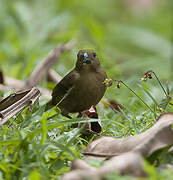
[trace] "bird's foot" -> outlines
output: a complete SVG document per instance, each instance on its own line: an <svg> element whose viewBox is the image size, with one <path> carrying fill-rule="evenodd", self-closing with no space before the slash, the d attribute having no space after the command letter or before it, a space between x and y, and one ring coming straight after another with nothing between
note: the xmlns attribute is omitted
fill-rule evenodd
<svg viewBox="0 0 173 180"><path fill-rule="evenodd" d="M85 112L78 112L79 114L78 113L77 118L79 118L83 117L84 113Z"/></svg>
<svg viewBox="0 0 173 180"><path fill-rule="evenodd" d="M72 117L67 114L66 115L62 115L70 119L72 119Z"/></svg>

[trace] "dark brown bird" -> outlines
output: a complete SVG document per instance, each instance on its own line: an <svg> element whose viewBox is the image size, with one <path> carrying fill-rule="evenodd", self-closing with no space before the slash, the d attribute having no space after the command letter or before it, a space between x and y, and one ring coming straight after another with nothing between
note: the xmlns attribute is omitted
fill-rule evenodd
<svg viewBox="0 0 173 180"><path fill-rule="evenodd" d="M77 61L74 69L70 72L57 84L53 90L52 96L52 100L47 103L46 106L45 110L47 110L51 108L56 105L61 109L61 114L65 116L70 118L69 113L73 113L80 112L87 110L93 105L96 106L103 96L106 90L106 86L104 82L107 77L105 72L101 66L98 58L96 54L93 50L80 50L78 53L77 57Z"/></svg>

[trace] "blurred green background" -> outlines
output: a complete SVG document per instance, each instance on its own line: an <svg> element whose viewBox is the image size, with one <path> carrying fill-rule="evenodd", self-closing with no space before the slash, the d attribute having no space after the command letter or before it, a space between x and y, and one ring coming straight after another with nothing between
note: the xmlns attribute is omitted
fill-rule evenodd
<svg viewBox="0 0 173 180"><path fill-rule="evenodd" d="M76 60L76 56L79 49L88 48L94 49L97 53L102 65L110 78L120 79L127 83L152 109L149 109L130 91L122 85L122 89L117 89L116 84L109 88L105 95L108 99L117 100L124 108L121 113L115 113L108 105L101 108L97 108L100 119L103 120L102 125L102 135L118 137L124 137L137 134L150 128L155 122L156 115L160 115L163 112L173 111L173 106L169 104L166 98L164 102L165 95L155 78L145 83L139 81L145 72L152 69L163 83L164 87L167 80L169 88L173 86L173 0L0 0L0 69L7 76L23 80L28 78L36 66L49 52L53 48L69 41L75 39L76 43L71 50L63 54L53 69L63 76L72 69ZM17 116L8 121L7 125L1 126L0 131L0 140L1 144L0 151L1 160L0 179L4 176L7 179L56 179L65 172L69 171L70 161L76 158L81 157L80 150L86 148L86 143L92 141L95 136L88 140L79 137L79 131L70 126L73 123L74 119L65 124L60 122L67 119L59 115L47 120L48 116L54 115L55 111L53 109L50 113L41 114L41 108L35 113L30 112L30 108L25 110ZM160 171L154 171L153 167L149 167L151 179L168 179L172 180L172 174ZM45 82L46 77L40 84L41 86L53 88L54 84ZM168 157L168 161L164 160L161 156L160 160L162 163L167 162L173 162L172 158ZM173 87L169 92L173 93ZM8 93L4 92L3 97ZM33 178L35 174L38 178ZM42 99L41 103L45 103ZM52 129L48 129L51 125ZM112 179L116 179L114 175Z"/></svg>
<svg viewBox="0 0 173 180"><path fill-rule="evenodd" d="M173 76L173 64L171 57L172 44L171 39L173 39L173 8L171 0L80 0L14 0L0 0L0 68L4 71L5 75L25 80L31 73L34 68L48 53L51 49L58 45L66 42L74 38L77 42L71 50L63 54L57 64L54 68L60 75L64 76L73 66L76 60L76 55L79 49L86 48L91 48L95 50L100 58L102 65L107 72L108 76L117 79L129 80L131 83L135 80L139 80L143 73L151 69L155 71L161 79L170 81Z"/></svg>

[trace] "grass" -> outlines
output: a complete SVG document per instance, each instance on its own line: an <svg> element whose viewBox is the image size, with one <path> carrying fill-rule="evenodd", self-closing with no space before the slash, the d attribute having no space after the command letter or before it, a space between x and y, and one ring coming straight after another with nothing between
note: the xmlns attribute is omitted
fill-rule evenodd
<svg viewBox="0 0 173 180"><path fill-rule="evenodd" d="M84 48L91 48L95 49L109 78L116 79L121 79L121 87L118 89L115 83L107 91L105 95L107 99L118 101L124 108L119 112L115 112L106 104L97 107L99 117L102 121L102 135L119 138L137 134L146 130L154 124L158 116L164 112L173 112L173 101L170 97L173 93L172 71L171 67L172 59L170 53L173 45L171 41L172 35L172 4L170 0L162 1L158 0L154 7L144 12L137 12L129 7L124 1L109 1L99 0L99 8L97 0L90 1L82 0L79 2L75 0L40 0L34 1L20 0L6 1L0 0L0 63L0 69L7 76L23 80L27 79L35 67L47 54L52 48L73 38L77 40L76 45L70 51L65 53L60 57L60 61L53 67L60 75L64 76L73 66L76 55L78 50ZM85 150L88 143L100 136L95 134L89 137L81 136L82 129L78 128L73 128L72 124L78 122L95 121L92 119L77 119L76 115L72 115L73 119L68 119L60 115L59 111L55 108L47 112L43 112L44 103L48 100L41 97L39 101L40 105L37 103L33 106L31 112L27 107L25 110L9 120L4 126L0 127L0 179L14 180L27 179L58 179L63 173L68 172L70 168L71 160L82 157L81 150ZM146 169L149 174L149 179L172 179L173 175L171 171L167 170L158 170L155 164L146 163ZM160 164L173 163L173 158L165 153L159 159ZM110 180L117 179L136 179L128 176L121 176L117 174L111 174L106 178ZM140 81L144 73L147 69L152 69L151 74L153 78L146 81ZM52 89L55 85L44 80L39 85ZM11 92L2 92L1 90L0 95L5 98ZM94 163L98 165L99 161Z"/></svg>
<svg viewBox="0 0 173 180"><path fill-rule="evenodd" d="M85 149L87 144L100 135L94 135L85 139L81 137L81 128L72 128L72 123L81 122L96 121L93 119L90 120L86 119L76 119L74 114L74 118L69 120L56 112L56 108L48 112L43 112L44 106L39 106L37 102L31 110L27 109L23 112L19 114L14 118L11 118L5 125L0 128L0 148L1 164L0 162L1 176L5 179L22 179L26 176L29 180L33 178L40 179L44 178L49 179L56 179L64 173L69 171L70 164L71 160L83 157L80 152L81 148ZM104 109L99 109L99 116L102 121L103 127L103 131L101 135L113 136L119 138L137 134L146 130L152 126L155 122L155 118L164 111L165 112L172 111L173 107L168 103L165 109L158 108L160 104L157 104L157 108L155 102L159 102L155 96L151 94L153 87L145 82L145 88L140 88L136 87L134 96L129 97L129 106L123 104L124 108L119 112L114 112L110 107L101 107ZM132 177L121 177L117 175L111 175L107 177L109 179L117 177L120 179L132 179ZM152 168L152 172L148 169L150 176L153 177L156 175L160 177L156 172L158 170ZM162 170L166 177L170 177L170 172L166 170ZM149 102L150 109L143 103L144 101ZM165 95L159 88L161 96L165 97ZM129 94L135 90L130 89ZM152 165L145 165L148 168ZM136 95L140 93L140 98ZM129 87L127 86L129 91Z"/></svg>

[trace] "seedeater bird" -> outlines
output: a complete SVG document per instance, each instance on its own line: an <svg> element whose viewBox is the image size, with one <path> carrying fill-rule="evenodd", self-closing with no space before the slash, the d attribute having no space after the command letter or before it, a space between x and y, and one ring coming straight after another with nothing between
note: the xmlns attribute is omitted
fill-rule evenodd
<svg viewBox="0 0 173 180"><path fill-rule="evenodd" d="M77 55L77 61L74 69L70 72L57 84L53 90L52 94L52 98L46 105L45 110L47 110L51 108L56 105L60 108L61 112L62 115L67 117L70 118L69 113L74 113L78 112L80 113L83 111L87 110L93 105L97 105L103 96L106 90L106 86L104 82L107 77L106 73L105 72L101 66L98 58L96 54L93 50L80 50Z"/></svg>

